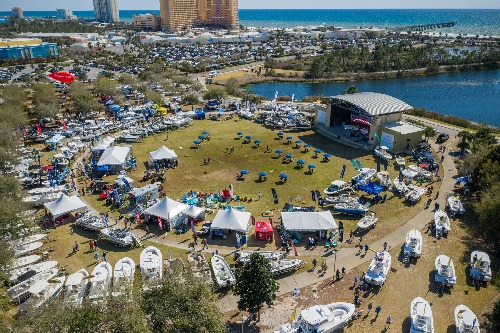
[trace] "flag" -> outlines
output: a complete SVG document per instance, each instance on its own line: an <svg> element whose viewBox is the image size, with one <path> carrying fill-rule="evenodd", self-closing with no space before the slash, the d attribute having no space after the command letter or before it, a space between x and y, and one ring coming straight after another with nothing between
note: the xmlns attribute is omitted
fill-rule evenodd
<svg viewBox="0 0 500 333"><path fill-rule="evenodd" d="M159 216L158 218L158 222L159 228L161 231L163 229L162 224L162 220Z"/></svg>
<svg viewBox="0 0 500 333"><path fill-rule="evenodd" d="M193 220L191 223L191 229L193 233L197 232L195 230L195 224Z"/></svg>
<svg viewBox="0 0 500 333"><path fill-rule="evenodd" d="M380 164L377 160L377 172L378 172L382 171L380 170L381 168Z"/></svg>
<svg viewBox="0 0 500 333"><path fill-rule="evenodd" d="M357 170L357 166L356 162L352 159L350 161L353 166L355 170Z"/></svg>
<svg viewBox="0 0 500 333"><path fill-rule="evenodd" d="M311 191L312 201L316 201L316 197L315 192L314 190Z"/></svg>
<svg viewBox="0 0 500 333"><path fill-rule="evenodd" d="M231 185L229 187L231 196L235 195L234 194L234 188L233 184L229 184Z"/></svg>
<svg viewBox="0 0 500 333"><path fill-rule="evenodd" d="M138 211L136 211L135 214L135 220L137 224L140 224L141 220L140 219L140 215Z"/></svg>
<svg viewBox="0 0 500 333"><path fill-rule="evenodd" d="M295 99L295 95L293 93L292 96L291 100L293 103Z"/></svg>
<svg viewBox="0 0 500 333"><path fill-rule="evenodd" d="M36 129L38 134L42 134L43 133L42 128L40 125L41 124L36 124Z"/></svg>
<svg viewBox="0 0 500 333"><path fill-rule="evenodd" d="M380 144L381 143L381 139L379 135L376 133L374 135L377 140L379 143Z"/></svg>
<svg viewBox="0 0 500 333"><path fill-rule="evenodd" d="M346 165L343 165L343 166L340 176L341 179L344 177L346 168Z"/></svg>
<svg viewBox="0 0 500 333"><path fill-rule="evenodd" d="M278 99L278 93L276 90L273 102L276 102Z"/></svg>

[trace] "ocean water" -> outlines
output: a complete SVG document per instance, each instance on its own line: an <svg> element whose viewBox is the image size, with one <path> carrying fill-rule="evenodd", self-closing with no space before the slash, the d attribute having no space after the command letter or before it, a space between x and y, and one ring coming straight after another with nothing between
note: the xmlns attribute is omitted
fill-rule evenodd
<svg viewBox="0 0 500 333"><path fill-rule="evenodd" d="M374 26L381 28L452 21L456 23L455 27L439 29L444 33L461 33L500 36L500 10L496 9L364 9L351 10L331 9L268 9L264 10L252 9L239 9L240 23L245 26L260 27L288 27L325 24L347 28ZM159 10L120 10L120 18L124 21L131 21L133 14L155 13L159 14ZM56 16L56 11L24 11L25 17L39 17ZM73 13L79 17L90 19L94 17L93 11L76 11ZM0 12L0 17L9 16L11 12Z"/></svg>
<svg viewBox="0 0 500 333"><path fill-rule="evenodd" d="M300 100L306 96L329 96L340 95L350 85L354 85L362 92L376 92L391 95L403 101L416 108L423 108L443 114L461 117L470 120L500 127L500 113L497 108L500 100L500 70L492 70L490 71L479 71L459 73L442 74L429 76L404 78L385 80L371 80L356 82L330 83L293 83L269 82L252 85L250 90L269 99L273 99L276 90L280 96L290 96L294 94L296 99Z"/></svg>

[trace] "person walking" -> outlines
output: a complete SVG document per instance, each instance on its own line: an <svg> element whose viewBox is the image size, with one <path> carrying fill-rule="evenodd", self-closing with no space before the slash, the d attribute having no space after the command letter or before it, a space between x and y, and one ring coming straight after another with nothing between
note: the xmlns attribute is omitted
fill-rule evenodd
<svg viewBox="0 0 500 333"><path fill-rule="evenodd" d="M258 199L260 202L261 196L262 195L260 191L257 193Z"/></svg>
<svg viewBox="0 0 500 333"><path fill-rule="evenodd" d="M92 252L94 251L94 244L93 240L90 240L89 243L89 249L90 247L89 251Z"/></svg>
<svg viewBox="0 0 500 333"><path fill-rule="evenodd" d="M99 260L99 253L96 251L94 254L95 263L94 263L96 266Z"/></svg>
<svg viewBox="0 0 500 333"><path fill-rule="evenodd" d="M373 306L372 303L369 303L367 307L368 309L367 315L368 314L371 312Z"/></svg>
<svg viewBox="0 0 500 333"><path fill-rule="evenodd" d="M194 244L197 245L198 241L198 234L196 233L195 232L193 236L194 240Z"/></svg>
<svg viewBox="0 0 500 333"><path fill-rule="evenodd" d="M368 249L369 251L369 247L367 243L364 247L365 253L366 256Z"/></svg>
<svg viewBox="0 0 500 333"><path fill-rule="evenodd" d="M392 316L389 314L386 320L385 330L386 328L386 330L390 328L390 324L392 323Z"/></svg>
<svg viewBox="0 0 500 333"><path fill-rule="evenodd" d="M344 276L346 271L345 267L342 267L341 274L342 272L342 278Z"/></svg>
<svg viewBox="0 0 500 333"><path fill-rule="evenodd" d="M338 268L336 271L336 281L339 281L340 279L340 271Z"/></svg>
<svg viewBox="0 0 500 333"><path fill-rule="evenodd" d="M105 252L103 252L102 257L102 262L107 262L106 256L107 258L107 253Z"/></svg>
<svg viewBox="0 0 500 333"><path fill-rule="evenodd" d="M387 246L388 246L387 242L384 242L383 247L385 252L387 250Z"/></svg>
<svg viewBox="0 0 500 333"><path fill-rule="evenodd" d="M380 314L381 310L382 309L380 305L378 305L375 309L376 315L375 319L378 318L379 314Z"/></svg>
<svg viewBox="0 0 500 333"><path fill-rule="evenodd" d="M313 267L313 272L316 268L317 264L317 259L315 258L314 257L312 261Z"/></svg>
<svg viewBox="0 0 500 333"><path fill-rule="evenodd" d="M203 246L202 250L207 249L208 249L208 241L205 237L205 239L203 239Z"/></svg>
<svg viewBox="0 0 500 333"><path fill-rule="evenodd" d="M357 286L358 281L358 277L356 274L354 277L354 281L353 288Z"/></svg>
<svg viewBox="0 0 500 333"><path fill-rule="evenodd" d="M145 237L148 237L150 233L150 231L149 226L146 226L146 230L145 228L146 232Z"/></svg>

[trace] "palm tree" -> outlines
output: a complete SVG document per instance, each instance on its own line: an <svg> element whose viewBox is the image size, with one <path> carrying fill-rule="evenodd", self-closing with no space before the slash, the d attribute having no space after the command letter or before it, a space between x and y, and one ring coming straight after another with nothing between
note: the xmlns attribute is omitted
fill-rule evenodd
<svg viewBox="0 0 500 333"><path fill-rule="evenodd" d="M426 141L428 142L428 139L436 135L436 130L431 127L426 126L424 132L424 136Z"/></svg>
<svg viewBox="0 0 500 333"><path fill-rule="evenodd" d="M471 142L474 138L474 135L469 131L465 130L463 130L456 135L461 138L461 140L457 145L458 149L459 147L461 151L460 150L461 155L463 155L465 150L469 148L470 146L470 140Z"/></svg>

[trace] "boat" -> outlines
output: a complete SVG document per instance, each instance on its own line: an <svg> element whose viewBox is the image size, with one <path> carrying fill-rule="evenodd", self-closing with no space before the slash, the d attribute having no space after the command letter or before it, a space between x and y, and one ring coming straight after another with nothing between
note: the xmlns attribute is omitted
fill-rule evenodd
<svg viewBox="0 0 500 333"><path fill-rule="evenodd" d="M86 292L88 288L88 281L89 273L84 269L80 269L80 270L68 276L65 286L64 292L64 296L63 301L65 305L70 307L75 306L82 306L83 302Z"/></svg>
<svg viewBox="0 0 500 333"><path fill-rule="evenodd" d="M382 286L385 282L386 278L391 266L391 256L388 252L385 251L381 252L376 252L367 270L365 280L367 283L379 286Z"/></svg>
<svg viewBox="0 0 500 333"><path fill-rule="evenodd" d="M410 333L434 333L432 310L428 302L424 299L420 297L416 297L411 303L410 309L411 319Z"/></svg>
<svg viewBox="0 0 500 333"><path fill-rule="evenodd" d="M90 230L99 231L107 227L107 226L105 222L101 217L85 214L77 219L76 219L75 223L76 225L81 227L81 228Z"/></svg>
<svg viewBox="0 0 500 333"><path fill-rule="evenodd" d="M470 263L471 267L470 275L473 279L477 279L481 281L485 281L486 282L491 281L492 277L491 266L489 255L484 252L478 251L476 250L471 253L471 259Z"/></svg>
<svg viewBox="0 0 500 333"><path fill-rule="evenodd" d="M415 257L420 257L422 252L422 237L421 233L417 230L413 229L408 232L406 236L406 240L404 245L403 250L406 253L410 256Z"/></svg>
<svg viewBox="0 0 500 333"><path fill-rule="evenodd" d="M303 261L299 259L279 259L270 262L271 268L272 273L276 276L298 269L303 265Z"/></svg>
<svg viewBox="0 0 500 333"><path fill-rule="evenodd" d="M404 181L400 181L398 178L394 178L396 179L393 179L393 191L396 191L400 193L404 193L407 191L407 187Z"/></svg>
<svg viewBox="0 0 500 333"><path fill-rule="evenodd" d="M92 272L90 280L89 297L89 301L93 303L100 303L104 301L109 294L109 290L111 285L112 277L112 266L107 262L102 262L97 265Z"/></svg>
<svg viewBox="0 0 500 333"><path fill-rule="evenodd" d="M10 274L10 281L13 282L17 280L24 280L29 277L50 269L58 265L58 261L45 261L35 264L26 266L10 271L9 276Z"/></svg>
<svg viewBox="0 0 500 333"><path fill-rule="evenodd" d="M124 295L129 296L131 295L134 278L135 272L135 262L130 258L124 257L115 264L113 282L113 289L112 296L117 297Z"/></svg>
<svg viewBox="0 0 500 333"><path fill-rule="evenodd" d="M354 196L351 196L347 194L339 194L341 195L335 197L329 196L325 197L324 199L327 203L331 204L344 203L357 203L359 202L359 198Z"/></svg>
<svg viewBox="0 0 500 333"><path fill-rule="evenodd" d="M371 181L374 176L376 172L376 169L362 168L360 171L360 173L352 178L352 183L356 186L360 186L365 184Z"/></svg>
<svg viewBox="0 0 500 333"><path fill-rule="evenodd" d="M424 188L414 185L408 185L407 187L407 191L405 196L405 200L412 204L416 203L420 200L421 196L425 194L427 190Z"/></svg>
<svg viewBox="0 0 500 333"><path fill-rule="evenodd" d="M103 228L101 232L102 237L120 247L130 246L133 242L134 241L134 237L129 229L128 229Z"/></svg>
<svg viewBox="0 0 500 333"><path fill-rule="evenodd" d="M236 280L234 275L231 270L230 267L224 259L224 258L219 255L215 254L211 260L212 268L214 273L215 279L216 284L219 288L228 287L234 284Z"/></svg>
<svg viewBox="0 0 500 333"><path fill-rule="evenodd" d="M367 213L369 209L369 207L358 202L348 202L344 203L339 203L334 205L335 210L347 215L357 215L355 216L363 215Z"/></svg>
<svg viewBox="0 0 500 333"><path fill-rule="evenodd" d="M331 182L331 184L328 188L323 191L326 195L335 195L341 193L341 192L352 191L352 187L349 186L348 187L346 181L336 180Z"/></svg>
<svg viewBox="0 0 500 333"><path fill-rule="evenodd" d="M452 286L456 284L456 277L455 270L453 262L451 258L445 255L439 255L435 260L435 281L439 284L444 284L445 286L449 285Z"/></svg>
<svg viewBox="0 0 500 333"><path fill-rule="evenodd" d="M140 267L142 279L144 286L142 287L146 290L157 284L161 281L163 272L162 267L162 254L160 250L153 246L149 246L142 251L140 257Z"/></svg>
<svg viewBox="0 0 500 333"><path fill-rule="evenodd" d="M11 242L9 243L13 246L18 246L27 244L39 241L43 239L48 235L46 234L34 234L36 235L31 235Z"/></svg>
<svg viewBox="0 0 500 333"><path fill-rule="evenodd" d="M39 195L34 195L23 198L23 201L27 204L36 206L37 205L42 205L45 203L50 202L56 200L60 197L61 193L62 192L45 192Z"/></svg>
<svg viewBox="0 0 500 333"><path fill-rule="evenodd" d="M343 302L338 302L325 305L315 305L309 308L302 310L299 317L291 323L283 325L273 333L297 333L301 332L308 333L318 332L325 333L330 333L338 331L352 320L356 310L356 308L354 304Z"/></svg>
<svg viewBox="0 0 500 333"><path fill-rule="evenodd" d="M436 237L440 238L440 235L445 234L446 234L451 230L449 217L448 216L445 212L441 210L437 210L434 215L435 215L434 219L435 223Z"/></svg>
<svg viewBox="0 0 500 333"><path fill-rule="evenodd" d="M32 286L37 282L43 280L48 280L54 277L58 274L59 270L57 268L53 268L46 271L41 272L30 278L13 286L7 290L8 296L14 301L21 301L29 295L29 291Z"/></svg>
<svg viewBox="0 0 500 333"><path fill-rule="evenodd" d="M453 216L460 214L460 215L465 213L465 210L458 196L449 196L447 200L448 208L449 206L450 215Z"/></svg>
<svg viewBox="0 0 500 333"><path fill-rule="evenodd" d="M404 158L405 157L402 157L398 155L396 155L395 158L395 163L398 167L403 168L405 167L406 162Z"/></svg>
<svg viewBox="0 0 500 333"><path fill-rule="evenodd" d="M44 243L40 242L33 242L31 243L15 246L14 248L14 252L15 256L22 256L26 254L36 250L42 247Z"/></svg>
<svg viewBox="0 0 500 333"><path fill-rule="evenodd" d="M466 305L460 304L455 308L454 312L456 331L458 333L480 333L480 329L479 322L477 317Z"/></svg>
<svg viewBox="0 0 500 333"><path fill-rule="evenodd" d="M8 269L13 270L21 268L30 265L34 264L41 260L41 256L39 255L29 255L23 257L17 258L13 260L12 261L8 267Z"/></svg>
<svg viewBox="0 0 500 333"><path fill-rule="evenodd" d="M393 156L388 152L389 148L385 146L377 146L374 151L375 156L376 156L384 160L386 160L388 161L393 159Z"/></svg>
<svg viewBox="0 0 500 333"><path fill-rule="evenodd" d="M31 287L29 291L31 295L25 302L20 305L20 310L23 312L36 309L54 299L60 293L63 288L65 277L63 276L59 276L48 280L42 280L38 281L35 285Z"/></svg>
<svg viewBox="0 0 500 333"><path fill-rule="evenodd" d="M361 231L368 230L374 228L378 220L374 213L370 213L366 215L357 223L358 230Z"/></svg>
<svg viewBox="0 0 500 333"><path fill-rule="evenodd" d="M277 260L282 258L283 254L279 252L267 251L239 251L238 254L238 261L242 263L245 263L250 261L250 255L256 253L260 255L266 259L271 261L272 260Z"/></svg>

